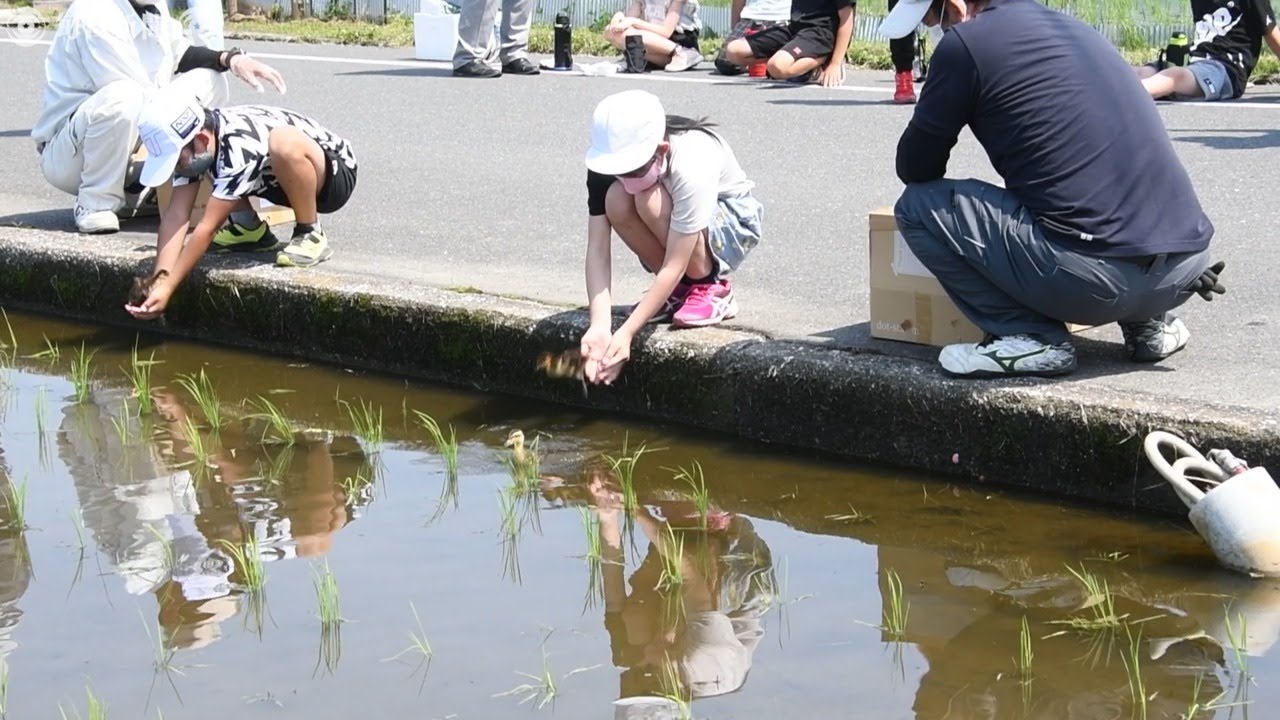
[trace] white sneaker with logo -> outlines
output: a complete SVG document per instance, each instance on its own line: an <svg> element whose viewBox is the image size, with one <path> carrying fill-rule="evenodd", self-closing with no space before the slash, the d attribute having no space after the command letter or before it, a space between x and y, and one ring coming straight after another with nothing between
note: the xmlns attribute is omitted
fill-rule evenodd
<svg viewBox="0 0 1280 720"><path fill-rule="evenodd" d="M1001 337L988 336L982 343L947 345L940 353L939 360L944 370L953 375L964 377L1002 377L1025 376L1050 377L1068 374L1076 369L1075 347L1069 342L1050 345L1026 334Z"/></svg>
<svg viewBox="0 0 1280 720"><path fill-rule="evenodd" d="M94 234L114 233L119 231L119 219L115 212L109 210L93 211L76 204L74 212L75 221L78 229L81 233Z"/></svg>

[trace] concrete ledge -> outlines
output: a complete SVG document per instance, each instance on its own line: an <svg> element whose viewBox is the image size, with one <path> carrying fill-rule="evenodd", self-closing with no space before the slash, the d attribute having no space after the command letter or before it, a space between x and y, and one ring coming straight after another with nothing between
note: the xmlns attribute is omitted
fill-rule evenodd
<svg viewBox="0 0 1280 720"><path fill-rule="evenodd" d="M151 248L127 249L122 242L0 227L0 298L5 304L63 316L389 372L412 377L690 425L761 441L889 466L934 472L964 481L1020 487L1075 500L1154 513L1186 514L1173 493L1151 470L1140 449L1143 436L1154 428L1181 433L1201 448L1226 447L1255 465L1280 466L1280 430L1275 419L1256 411L1107 392L1079 384L1034 381L968 382L947 379L933 363L868 352L854 352L722 328L684 332L658 327L644 334L629 367L615 387L592 387L585 399L577 382L545 378L533 368L538 352L572 347L586 326L586 313L521 300L450 291L316 269L302 272L259 265L261 258L209 258L177 295L162 323L136 323L122 309L134 273L150 265Z"/></svg>

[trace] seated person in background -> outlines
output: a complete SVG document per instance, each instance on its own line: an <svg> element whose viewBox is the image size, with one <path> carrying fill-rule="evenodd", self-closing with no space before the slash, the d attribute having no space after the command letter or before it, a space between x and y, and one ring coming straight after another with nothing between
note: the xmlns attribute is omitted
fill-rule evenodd
<svg viewBox="0 0 1280 720"><path fill-rule="evenodd" d="M781 26L785 27L790 17L790 0L732 0L731 13L732 30L722 46L715 61L716 70L723 75L737 75L746 71L747 67L730 62L726 52L730 43L736 40L772 27Z"/></svg>
<svg viewBox="0 0 1280 720"><path fill-rule="evenodd" d="M1261 52L1261 43L1265 39L1272 52L1280 56L1280 36L1269 0L1192 0L1191 5L1195 22L1194 35L1189 52L1191 62L1185 67L1177 66L1161 68L1158 62L1139 67L1137 71L1152 98L1194 99L1212 101L1235 99L1242 96Z"/></svg>
<svg viewBox="0 0 1280 720"><path fill-rule="evenodd" d="M730 63L746 67L756 60L768 59L767 67L769 78L780 79L806 78L827 87L843 84L845 58L852 36L856 6L855 0L792 0L790 23L769 28L729 42L725 45L723 56Z"/></svg>
<svg viewBox="0 0 1280 720"><path fill-rule="evenodd" d="M130 158L136 147L138 114L148 94L173 84L213 107L226 101L227 85L220 73L228 71L260 90L262 80L284 93L284 82L277 71L234 49L223 52L192 45L184 35L183 26L169 14L165 0L95 0L73 3L62 17L45 59L45 80L40 113L30 132L39 152L41 172L51 185L77 198L73 217L81 233L110 233L119 231L119 214L127 213L126 182Z"/></svg>
<svg viewBox="0 0 1280 720"><path fill-rule="evenodd" d="M142 305L126 307L136 318L151 319L162 315L172 294L192 270L212 243L231 251L269 251L277 249L278 241L263 221L251 228L233 220L223 231L217 232L233 211L253 213L248 198L257 197L294 209L296 221L291 242L277 253L277 265L310 267L332 256L326 235L317 223L317 213L333 214L346 204L355 188L357 163L349 143L308 118L280 107L240 106L206 110L187 94L163 93L150 100L139 119L139 130L148 154L142 170L141 182L148 187L158 186L173 177L173 195L160 223L155 271L166 270L168 275L157 280ZM203 216L183 247L200 182L207 175L211 179L212 191Z"/></svg>
<svg viewBox="0 0 1280 720"><path fill-rule="evenodd" d="M607 40L616 48L625 52L627 36L642 37L648 63L672 72L682 71L696 66L704 60L698 48L701 26L698 10L698 0L632 0L626 12L615 13L604 33Z"/></svg>
<svg viewBox="0 0 1280 720"><path fill-rule="evenodd" d="M964 315L987 334L984 342L949 345L939 355L943 370L961 377L1068 374L1076 368L1076 354L1065 322L1095 325L1119 322L1132 361L1158 361L1184 348L1190 335L1182 321L1166 314L1197 292L1207 299L1223 291L1210 264L1209 242L1214 232L1156 108L1107 38L1078 20L1031 0L900 0L880 29L891 38L912 33L921 21L950 29L937 45L919 101L897 148L897 173L906 186L894 209L898 226L910 249L935 276ZM972 179L945 179L950 151L967 125L1008 188Z"/></svg>

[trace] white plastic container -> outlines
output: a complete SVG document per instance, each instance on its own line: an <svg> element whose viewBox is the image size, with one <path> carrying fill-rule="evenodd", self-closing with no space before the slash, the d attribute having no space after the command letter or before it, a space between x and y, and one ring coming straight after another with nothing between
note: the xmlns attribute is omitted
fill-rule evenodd
<svg viewBox="0 0 1280 720"><path fill-rule="evenodd" d="M420 12L414 14L415 57L420 60L451 61L455 53L458 39L458 27L459 15L451 13L441 14Z"/></svg>

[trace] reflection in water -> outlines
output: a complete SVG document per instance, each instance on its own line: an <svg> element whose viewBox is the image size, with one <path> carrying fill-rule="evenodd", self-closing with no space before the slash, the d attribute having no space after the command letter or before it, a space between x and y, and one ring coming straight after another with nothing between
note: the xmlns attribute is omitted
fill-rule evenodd
<svg viewBox="0 0 1280 720"><path fill-rule="evenodd" d="M777 594L769 549L747 517L710 506L705 531L692 501L665 493L650 498L641 497L634 519L626 516L619 491L602 471L592 470L585 488L562 486L548 491L563 500L589 502L598 520L601 552L598 574L604 606L604 625L609 634L614 665L622 669L617 718L678 717L684 702L737 692L744 685L764 630L763 618ZM623 536L637 529L647 542L644 556L627 578ZM597 570L590 571L594 585ZM671 575L681 579L672 584Z"/></svg>
<svg viewBox="0 0 1280 720"><path fill-rule="evenodd" d="M30 554L26 543L25 530L14 516L9 504L0 502L0 678L8 678L8 658L18 646L13 636L22 614L17 602L25 593L30 583L32 574ZM15 489L2 451L0 449L0 497L9 498Z"/></svg>
<svg viewBox="0 0 1280 720"><path fill-rule="evenodd" d="M355 439L314 432L299 433L293 445L265 446L260 435L234 422L216 433L201 425L174 393L155 390L156 415L139 419L123 391L94 391L87 402L63 408L62 432L58 433L59 453L74 481L84 523L98 549L120 573L126 591L133 595L154 594L166 648L200 648L222 637L220 623L239 611L238 571L224 545L243 546L247 540L256 538L263 562L328 553L335 533L356 517L372 498L371 483L351 482L350 477L372 477L372 469ZM261 605L254 614L261 630Z"/></svg>
<svg viewBox="0 0 1280 720"><path fill-rule="evenodd" d="M1149 718L1181 718L1196 698L1203 704L1224 693L1224 677L1228 671L1223 643L1212 637L1190 609L1208 600L1224 616L1227 599L1184 596L1175 604L1166 604L1148 594L1157 588L1121 582L1109 585L1117 624L1083 628L1067 624L1073 618L1095 618L1100 598L1088 596L1081 582L1065 570L1056 574L1036 573L1030 564L1010 557L977 557L961 560L909 548L879 546L880 575L892 570L900 574L910 611L905 641L914 644L930 666L921 679L913 710L919 719L984 720L1023 718L1030 720L1111 720L1129 716L1134 705L1131 690L1134 647ZM1028 618L1033 647L1032 681L1024 687L1017 675L1021 619ZM1122 574L1110 564L1090 564L1089 571L1113 581Z"/></svg>

